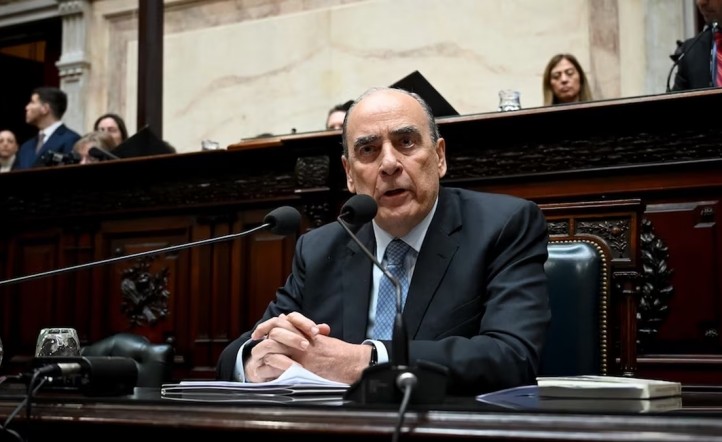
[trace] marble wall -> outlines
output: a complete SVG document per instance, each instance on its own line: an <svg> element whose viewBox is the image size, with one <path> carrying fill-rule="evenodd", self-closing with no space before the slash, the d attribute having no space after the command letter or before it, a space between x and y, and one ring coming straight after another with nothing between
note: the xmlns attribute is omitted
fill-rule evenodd
<svg viewBox="0 0 722 442"><path fill-rule="evenodd" d="M216 140L223 146L266 132L278 134L323 130L327 110L334 104L354 98L370 86L389 85L418 69L462 115L497 111L499 89L520 90L522 108L542 105L541 76L548 59L557 52L575 53L586 70L597 100L662 92L674 41L684 29L681 3L664 0L351 0L166 0L164 56L164 138L182 152L198 150L203 139ZM93 0L88 25L88 71L85 117L89 128L95 116L110 110L124 116L131 130L135 130L137 91L137 0ZM666 38L656 29L674 27ZM656 32L660 39L649 39L649 32Z"/></svg>

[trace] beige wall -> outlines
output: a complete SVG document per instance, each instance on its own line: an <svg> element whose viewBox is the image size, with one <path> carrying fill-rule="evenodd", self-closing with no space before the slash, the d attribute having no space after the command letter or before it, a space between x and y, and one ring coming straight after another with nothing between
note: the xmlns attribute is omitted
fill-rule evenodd
<svg viewBox="0 0 722 442"><path fill-rule="evenodd" d="M219 0L213 1L167 0L165 15L164 72L164 137L181 152L198 150L202 139L216 140L223 146L266 132L280 134L322 130L329 106L354 98L370 86L389 85L415 70L419 70L462 115L497 111L499 89L519 89L523 108L534 107L542 104L541 75L547 60L558 51L574 53L587 71L596 98L605 99L663 91L664 71L649 79L644 60L650 49L644 37L650 2L672 23L678 8L665 6L658 0L342 0ZM88 129L96 116L109 110L124 115L131 131L136 129L137 0L98 0L93 2L88 51L90 64L86 113ZM674 36L669 43L660 41L658 51L672 52Z"/></svg>

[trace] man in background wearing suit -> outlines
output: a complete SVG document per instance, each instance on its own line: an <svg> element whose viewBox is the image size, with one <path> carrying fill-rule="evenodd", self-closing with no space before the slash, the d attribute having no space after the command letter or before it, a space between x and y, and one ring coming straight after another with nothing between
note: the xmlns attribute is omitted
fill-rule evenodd
<svg viewBox="0 0 722 442"><path fill-rule="evenodd" d="M419 96L399 89L380 88L367 91L349 108L343 128L343 163L350 192L371 195L379 205L375 220L360 226L356 235L383 263L386 249L394 239L402 239L410 248L403 261L410 282L403 312L410 339L409 358L412 365L420 358L449 368L448 393L470 395L534 382L550 316L546 277L543 266L547 258L547 226L541 210L533 203L516 197L440 187L440 179L446 174L445 141L440 136L431 110ZM382 322L375 310L381 299L382 274L337 223L330 223L298 237L291 274L255 327L230 344L221 355L216 371L219 379L253 382L273 380L295 362L322 377L352 384L370 364L389 361L392 339L376 334L376 322Z"/></svg>
<svg viewBox="0 0 722 442"><path fill-rule="evenodd" d="M719 28L722 23L722 0L695 0L698 9L705 21L706 27L703 35L699 36L699 40L694 44L696 37L686 40L678 51L683 57L679 62L672 90L676 91L714 87L722 87L722 35ZM718 24L717 29L710 29L714 23Z"/></svg>
<svg viewBox="0 0 722 442"><path fill-rule="evenodd" d="M26 117L26 123L37 127L39 131L38 136L30 139L23 143L18 153L18 168L23 169L45 165L39 160L52 151L63 155L71 152L74 144L81 136L64 125L61 120L67 108L67 96L62 90L52 87L40 87L33 90L30 101L25 107Z"/></svg>

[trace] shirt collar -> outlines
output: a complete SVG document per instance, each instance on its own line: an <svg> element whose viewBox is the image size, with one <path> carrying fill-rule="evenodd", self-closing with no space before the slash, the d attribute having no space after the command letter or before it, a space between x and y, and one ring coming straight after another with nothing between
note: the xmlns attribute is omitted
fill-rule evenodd
<svg viewBox="0 0 722 442"><path fill-rule="evenodd" d="M56 121L56 122L45 128L41 130L43 132L44 136L44 142L48 142L47 141L54 132L63 124L62 121Z"/></svg>
<svg viewBox="0 0 722 442"><path fill-rule="evenodd" d="M431 210L422 221L418 224L407 234L400 238L402 240L418 253L421 247L427 231L435 213L438 203L438 195ZM385 252L386 248L395 237L391 235L378 226L375 220L372 221L377 246L376 251L377 259L381 261Z"/></svg>

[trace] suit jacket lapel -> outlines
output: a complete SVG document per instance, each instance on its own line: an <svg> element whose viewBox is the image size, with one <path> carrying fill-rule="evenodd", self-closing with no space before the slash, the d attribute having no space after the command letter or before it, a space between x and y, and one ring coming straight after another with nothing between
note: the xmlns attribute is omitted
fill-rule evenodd
<svg viewBox="0 0 722 442"><path fill-rule="evenodd" d="M440 192L438 207L424 239L421 252L418 256L403 313L409 336L413 339L416 335L423 318L453 257L459 246L458 242L453 235L462 225L458 201L444 192L443 187Z"/></svg>
<svg viewBox="0 0 722 442"><path fill-rule="evenodd" d="M347 246L344 250L348 253L340 260L342 268L343 328L343 340L348 342L359 343L365 339L368 325L368 317L372 276L372 263L354 241L349 239ZM358 229L357 236L360 240L372 253L375 249L375 240L370 222Z"/></svg>
<svg viewBox="0 0 722 442"><path fill-rule="evenodd" d="M46 139L41 148L39 152L37 152L36 159L40 158L44 154L50 150L55 150L57 143L58 138L63 135L66 130L64 124L59 125L54 132Z"/></svg>

